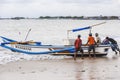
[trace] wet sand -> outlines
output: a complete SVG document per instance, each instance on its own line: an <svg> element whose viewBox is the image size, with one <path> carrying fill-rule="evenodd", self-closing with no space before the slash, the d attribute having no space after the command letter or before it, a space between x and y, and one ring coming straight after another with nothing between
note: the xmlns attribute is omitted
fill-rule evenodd
<svg viewBox="0 0 120 80"><path fill-rule="evenodd" d="M23 61L13 62L2 65L0 65L0 80L119 80L120 78L120 56L118 55L116 56L109 57L105 57L89 58L85 58L82 60L81 58L77 58L76 62L75 60L74 62L73 58L60 60L49 60L31 61Z"/></svg>

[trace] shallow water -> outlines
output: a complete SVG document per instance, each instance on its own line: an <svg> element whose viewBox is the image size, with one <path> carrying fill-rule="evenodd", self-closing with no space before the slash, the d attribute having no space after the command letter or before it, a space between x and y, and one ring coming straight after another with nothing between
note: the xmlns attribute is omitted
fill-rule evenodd
<svg viewBox="0 0 120 80"><path fill-rule="evenodd" d="M29 29L31 29L31 33L30 31L28 38L27 36L27 40L31 40L40 41L44 43L45 44L63 44L63 42L62 40L67 38L67 30L70 30L75 28L84 27L90 26L96 24L103 22L106 22L103 20L36 20L32 19L34 20L0 20L0 32L1 36L6 36L6 37L14 39L20 41L24 41L26 36ZM92 30L93 36L94 34L94 33L98 32L101 38L104 39L105 36L109 36L115 38L120 42L120 35L119 31L120 21L118 20L107 20L106 23L98 26L93 27ZM86 41L88 36L89 30L85 30L85 31L76 32L76 33L71 32L69 36L69 37L74 39L79 34L81 34L84 44Z"/></svg>
<svg viewBox="0 0 120 80"><path fill-rule="evenodd" d="M3 36L20 41L25 41L25 38L30 28L31 30L27 38L27 40L41 41L43 45L44 44L54 45L53 44L59 45L63 44L63 39L66 39L67 37L67 30L70 30L75 28L84 27L90 26L96 24L103 22L105 21L103 20L36 20L33 19L29 20L0 20L0 34L1 34L0 36ZM53 56L49 55L28 55L19 53L15 53L10 51L6 49L4 49L0 47L0 64L2 64L10 62L18 61L22 59L29 60L35 60L58 59L62 59L66 58L66 56L58 57ZM120 25L120 21L118 20L106 20L107 23L97 26L96 26L92 28L92 32L93 34L97 32L98 32L102 40L107 36L109 36L116 39L118 41L118 45L120 42L119 29ZM78 34L81 34L83 41L83 43L86 43L89 31L90 30L84 30L86 31L75 32L77 33L70 32L69 37L75 39ZM110 54L114 54L110 49L109 55ZM69 58L68 56L67 58Z"/></svg>

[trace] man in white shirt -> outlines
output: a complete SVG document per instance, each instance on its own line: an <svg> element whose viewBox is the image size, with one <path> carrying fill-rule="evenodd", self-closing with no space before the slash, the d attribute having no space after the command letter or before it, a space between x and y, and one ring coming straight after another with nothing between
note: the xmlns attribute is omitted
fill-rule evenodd
<svg viewBox="0 0 120 80"><path fill-rule="evenodd" d="M98 45L101 44L101 38L100 38L98 33L95 33L95 38L96 42Z"/></svg>

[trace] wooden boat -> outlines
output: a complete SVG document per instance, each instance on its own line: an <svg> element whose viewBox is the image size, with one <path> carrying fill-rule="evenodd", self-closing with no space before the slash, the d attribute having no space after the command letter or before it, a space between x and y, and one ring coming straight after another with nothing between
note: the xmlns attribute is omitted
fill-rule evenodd
<svg viewBox="0 0 120 80"><path fill-rule="evenodd" d="M35 42L31 41L33 42L29 41L23 42L19 42L15 40L11 39L1 36L1 37L4 42L0 44L0 46L11 50L11 51L23 53L30 54L47 54L51 53L62 52L66 51L71 52L73 49L74 51L74 46L70 46L58 45L42 45L41 42Z"/></svg>
<svg viewBox="0 0 120 80"><path fill-rule="evenodd" d="M33 55L38 54L45 54L60 55L66 55L73 56L75 52L75 49L73 45L42 45L41 42L33 42L29 41L23 42L19 42L15 40L14 40L1 36L1 38L2 38L4 42L0 44L0 46L10 50L14 52L16 52L28 54L35 54ZM107 55L108 51L110 47L109 45L100 45L97 47L96 45L96 56L102 56ZM82 46L82 47L84 51L84 56L87 56L88 54L88 46ZM81 56L81 53L79 53L78 56Z"/></svg>

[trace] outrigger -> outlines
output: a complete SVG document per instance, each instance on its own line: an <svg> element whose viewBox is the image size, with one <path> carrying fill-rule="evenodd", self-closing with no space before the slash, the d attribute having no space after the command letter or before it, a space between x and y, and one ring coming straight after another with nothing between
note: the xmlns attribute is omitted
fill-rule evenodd
<svg viewBox="0 0 120 80"><path fill-rule="evenodd" d="M75 50L74 46L73 44L63 45L44 45L40 42L29 41L21 42L11 39L1 36L0 36L3 42L0 44L1 47L8 49L14 52L24 53L27 54L34 54L32 55L40 54L45 54L60 55L65 55L74 56ZM110 47L110 45L98 45L100 46L96 46L96 56L103 56L107 55L108 51ZM83 45L82 47L84 51L84 56L88 56L88 46ZM90 25L89 27L79 28L80 29L67 30L69 31L73 31L73 32L87 29L91 29ZM69 38L67 39L69 43L71 43L70 39ZM76 56L81 56L81 53L80 53ZM102 23L98 24L95 25L97 25L104 24Z"/></svg>

